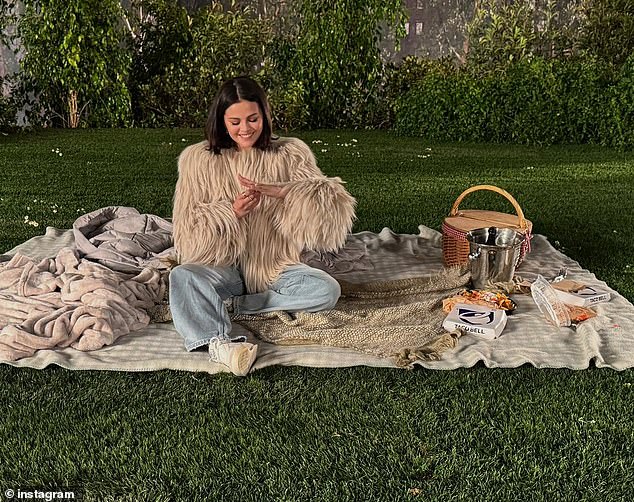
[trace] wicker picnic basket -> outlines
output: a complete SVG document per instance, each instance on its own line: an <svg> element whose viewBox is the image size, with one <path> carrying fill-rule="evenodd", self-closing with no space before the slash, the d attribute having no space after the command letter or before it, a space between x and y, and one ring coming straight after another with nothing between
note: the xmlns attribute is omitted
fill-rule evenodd
<svg viewBox="0 0 634 502"><path fill-rule="evenodd" d="M449 215L442 224L442 235L443 259L445 266L453 266L465 264L469 261L468 257L470 249L466 236L468 231L488 227L511 228L524 234L525 238L520 251L520 256L517 266L521 263L525 255L529 252L532 227L532 222L526 219L522 210L518 203L509 193L502 189L491 185L478 185L469 188L460 194L453 205ZM466 196L477 190L488 190L503 195L513 206L517 215L508 214L494 211L480 210L459 210L459 205Z"/></svg>

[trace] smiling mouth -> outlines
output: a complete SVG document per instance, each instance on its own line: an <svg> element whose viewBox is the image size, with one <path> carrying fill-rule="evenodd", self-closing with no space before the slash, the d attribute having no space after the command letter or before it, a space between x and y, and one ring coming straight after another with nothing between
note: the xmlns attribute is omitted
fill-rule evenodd
<svg viewBox="0 0 634 502"><path fill-rule="evenodd" d="M254 133L250 133L248 134L239 134L238 136L242 138L248 138L252 137Z"/></svg>

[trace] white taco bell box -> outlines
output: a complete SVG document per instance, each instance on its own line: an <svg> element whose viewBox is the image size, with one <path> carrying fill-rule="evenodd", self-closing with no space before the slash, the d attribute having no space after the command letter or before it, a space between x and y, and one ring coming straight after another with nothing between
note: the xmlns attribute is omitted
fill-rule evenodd
<svg viewBox="0 0 634 502"><path fill-rule="evenodd" d="M586 287L575 292L567 292L555 289L555 291L559 299L564 303L575 306L586 307L594 305L598 303L607 302L611 299L610 292L596 287L586 286Z"/></svg>
<svg viewBox="0 0 634 502"><path fill-rule="evenodd" d="M450 332L458 329L467 334L471 334L488 339L494 339L498 337L505 328L507 321L507 315L505 311L497 309L493 309L483 306L459 303L455 305L451 312L448 314L443 323L443 328Z"/></svg>

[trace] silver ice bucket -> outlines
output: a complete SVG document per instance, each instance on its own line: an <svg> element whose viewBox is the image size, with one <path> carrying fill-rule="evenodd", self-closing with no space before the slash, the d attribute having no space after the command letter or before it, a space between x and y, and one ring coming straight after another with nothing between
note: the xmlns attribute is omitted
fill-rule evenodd
<svg viewBox="0 0 634 502"><path fill-rule="evenodd" d="M505 282L511 281L520 256L521 247L525 237L522 233L509 228L488 227L473 230L467 233L466 237L470 246L469 263L474 289L484 289L488 283Z"/></svg>

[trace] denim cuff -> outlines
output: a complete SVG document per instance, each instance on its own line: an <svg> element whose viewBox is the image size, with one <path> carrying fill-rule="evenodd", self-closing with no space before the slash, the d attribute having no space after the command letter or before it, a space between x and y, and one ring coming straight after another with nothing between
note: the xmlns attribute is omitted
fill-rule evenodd
<svg viewBox="0 0 634 502"><path fill-rule="evenodd" d="M215 334L209 337L199 340L186 345L186 350L190 352L204 345L208 345L212 339L216 338L230 340L228 335Z"/></svg>

